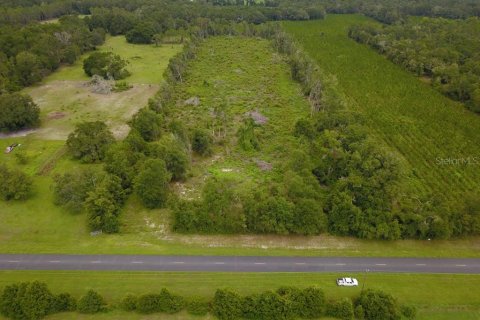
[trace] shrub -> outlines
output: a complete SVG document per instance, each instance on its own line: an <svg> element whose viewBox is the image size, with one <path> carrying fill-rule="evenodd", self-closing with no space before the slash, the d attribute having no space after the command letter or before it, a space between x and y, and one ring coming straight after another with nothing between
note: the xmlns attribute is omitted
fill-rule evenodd
<svg viewBox="0 0 480 320"><path fill-rule="evenodd" d="M403 305L405 306L401 306L400 311L403 316L404 317L410 320L415 319L417 311L415 307L413 306L407 306Z"/></svg>
<svg viewBox="0 0 480 320"><path fill-rule="evenodd" d="M175 138L170 136L162 138L160 142L156 144L151 145L150 154L152 156L164 160L166 164L167 169L171 174L172 180L176 181L183 180L186 176L187 170L189 166L189 160L185 150L182 146L182 142Z"/></svg>
<svg viewBox="0 0 480 320"><path fill-rule="evenodd" d="M129 294L122 300L121 304L121 308L126 311L135 311L137 308L138 299L136 296Z"/></svg>
<svg viewBox="0 0 480 320"><path fill-rule="evenodd" d="M352 320L354 315L354 311L352 302L349 298L345 298L338 301L333 301L327 304L327 308L326 313L329 316L344 320Z"/></svg>
<svg viewBox="0 0 480 320"><path fill-rule="evenodd" d="M260 294L251 296L244 299L244 316L248 319L263 319L267 320L288 319L293 318L293 314L292 305L291 301L283 297L276 293L271 291L267 291Z"/></svg>
<svg viewBox="0 0 480 320"><path fill-rule="evenodd" d="M75 131L69 135L66 143L68 150L73 157L80 160L85 163L91 163L103 160L108 147L115 141L112 134L105 123L100 121L95 121L93 122L84 122L77 125Z"/></svg>
<svg viewBox="0 0 480 320"><path fill-rule="evenodd" d="M57 295L55 298L55 312L68 312L75 311L77 307L77 303L75 298L73 297L68 293L64 293Z"/></svg>
<svg viewBox="0 0 480 320"><path fill-rule="evenodd" d="M9 93L0 94L0 132L5 131L12 131L39 126L40 121L39 117L40 111L39 107L34 103L30 96L17 93L7 94Z"/></svg>
<svg viewBox="0 0 480 320"><path fill-rule="evenodd" d="M161 133L162 123L162 117L153 111L147 108L143 108L136 113L130 123L131 128L137 130L145 141L152 141L156 140L160 137Z"/></svg>
<svg viewBox="0 0 480 320"><path fill-rule="evenodd" d="M48 289L45 283L36 281L31 283L22 283L10 285L5 287L0 298L0 313L8 318L24 320L33 320L40 319L55 311L55 297Z"/></svg>
<svg viewBox="0 0 480 320"><path fill-rule="evenodd" d="M161 290L159 297L159 307L161 312L163 312L171 314L176 313L181 311L185 305L185 301L183 297L170 293L167 289L165 289L165 288Z"/></svg>
<svg viewBox="0 0 480 320"><path fill-rule="evenodd" d="M324 313L325 309L325 297L324 293L321 289L314 287L309 287L304 289L300 289L293 287L284 287L277 290L280 295L288 299L292 302L292 309L296 316L303 318L317 318L321 317Z"/></svg>
<svg viewBox="0 0 480 320"><path fill-rule="evenodd" d="M189 314L200 316L205 316L210 310L210 303L201 299L202 298L193 298L186 302L186 307Z"/></svg>
<svg viewBox="0 0 480 320"><path fill-rule="evenodd" d="M235 292L231 291L227 289L218 289L215 294L213 302L213 313L221 320L231 320L239 318L242 314L242 298Z"/></svg>
<svg viewBox="0 0 480 320"><path fill-rule="evenodd" d="M400 312L399 307L397 302L391 295L379 290L374 290L370 289L362 292L359 298L355 302L355 306L362 306L364 313L364 318L367 320L396 320L400 318Z"/></svg>
<svg viewBox="0 0 480 320"><path fill-rule="evenodd" d="M202 156L207 156L211 154L212 152L212 138L210 134L204 130L197 129L194 132L191 140L192 146L193 151Z"/></svg>
<svg viewBox="0 0 480 320"><path fill-rule="evenodd" d="M160 312L160 302L159 304L160 299L160 295L158 294L145 294L140 296L137 300L136 305L136 309L139 313L148 314L154 313L156 312Z"/></svg>
<svg viewBox="0 0 480 320"><path fill-rule="evenodd" d="M54 183L53 187L54 199L54 204L65 207L69 212L78 213L83 210L85 201L88 197L88 193L94 189L95 185L100 179L97 172L93 170L77 170L79 171L67 172L62 175L57 175L53 177Z"/></svg>
<svg viewBox="0 0 480 320"><path fill-rule="evenodd" d="M129 192L132 186L133 180L137 174L138 168L137 164L141 162L145 157L143 154L135 150L135 145L129 144L129 142L135 144L133 136L132 134L127 141L124 141L113 144L108 150L105 155L104 161L105 165L104 167L107 172L120 178L122 186L127 191Z"/></svg>
<svg viewBox="0 0 480 320"><path fill-rule="evenodd" d="M79 300L77 310L81 313L88 314L92 314L102 312L106 310L106 303L102 296L96 292L92 290L90 290Z"/></svg>
<svg viewBox="0 0 480 320"><path fill-rule="evenodd" d="M4 165L0 163L0 196L2 199L7 201L12 200L24 200L28 198L31 192L33 180L28 176L24 173L16 169L11 170Z"/></svg>

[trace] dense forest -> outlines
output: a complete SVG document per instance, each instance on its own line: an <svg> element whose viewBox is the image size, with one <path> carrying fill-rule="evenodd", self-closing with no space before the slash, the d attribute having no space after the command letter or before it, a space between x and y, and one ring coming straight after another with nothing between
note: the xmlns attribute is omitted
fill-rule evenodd
<svg viewBox="0 0 480 320"><path fill-rule="evenodd" d="M385 26L375 24L360 26L355 26L350 29L349 36L357 41L371 46L394 62L419 76L427 77L434 87L452 99L466 103L467 107L476 112L480 112L480 21L477 17L464 20L451 20L435 18L411 18L403 23Z"/></svg>

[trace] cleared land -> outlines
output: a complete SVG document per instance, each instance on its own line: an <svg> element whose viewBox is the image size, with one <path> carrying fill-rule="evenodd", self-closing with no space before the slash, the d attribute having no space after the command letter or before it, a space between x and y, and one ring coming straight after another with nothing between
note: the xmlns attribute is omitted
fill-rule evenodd
<svg viewBox="0 0 480 320"><path fill-rule="evenodd" d="M47 283L53 292L70 292L78 298L89 289L94 289L106 297L109 303L116 304L128 293L137 294L157 291L164 287L185 296L192 296L192 288L195 288L195 295L209 298L213 296L215 289L228 287L244 294L253 293L276 288L285 285L290 285L302 287L316 285L322 288L328 297L336 298L357 296L360 292L362 287L354 288L336 287L335 278L346 274L317 274L277 273L267 274L263 273L247 274L209 273L162 273L140 272L135 273L121 272L36 272L13 271L9 272L0 272L0 288L7 284L19 281L41 280ZM480 284L480 276L446 275L379 274L350 274L357 277L361 283L365 282L365 288L381 289L396 296L400 302L414 305L419 308L419 319L438 319L438 315L443 315L444 319L477 319L480 314L479 294L477 289ZM103 319L134 318L134 314L122 313L116 311L96 317L78 316L78 319ZM150 317L138 317L138 319L202 319L182 314L168 318L158 314ZM50 319L76 318L72 314L52 316ZM415 290L411 289L415 282Z"/></svg>
<svg viewBox="0 0 480 320"><path fill-rule="evenodd" d="M62 155L64 142L39 140L31 136L21 138L10 138L2 141L5 146L17 141L23 145L15 150L24 152L30 160L26 165L17 165L14 154L0 154L0 162L18 167L35 176L35 192L32 198L25 202L0 202L0 253L82 253L86 254L115 253L227 255L299 255L344 256L387 256L480 257L480 238L449 241L370 241L324 235L315 237L259 235L179 235L169 231L169 213L165 210L145 210L136 197L131 197L123 210L121 234L91 237L86 228L85 215L72 215L53 204L51 187L52 175L84 166ZM226 175L249 182L263 176L282 174L276 169L284 156L283 145L292 143L290 134L295 118L310 111L308 105L301 95L299 86L290 80L289 69L279 56L272 51L267 41L244 38L220 38L208 40L200 49L199 58L192 63L190 71L179 97L178 115L191 125L197 116L199 121L211 121L210 110L223 102L216 97L225 96L228 104L232 106L232 126L228 128L227 143L215 150L217 157L194 160L192 175L187 184L180 184L173 187L193 195L199 192L192 187L208 175ZM235 133L244 113L255 108L269 119L260 137L262 156L258 152L228 151L236 147L234 139ZM255 162L257 158L273 164L272 171L262 172ZM195 96L199 97L201 103L196 107L184 105L183 101Z"/></svg>
<svg viewBox="0 0 480 320"><path fill-rule="evenodd" d="M319 66L328 73L335 74L339 84L348 98L350 107L361 114L372 135L395 151L412 173L405 181L423 198L439 197L461 207L466 192L480 192L480 163L472 160L480 158L480 146L478 142L478 132L480 132L480 116L468 111L460 104L446 98L426 84L366 46L356 43L346 35L350 25L372 21L360 15L330 15L325 20L302 22L284 22L284 26L301 44L309 55L318 62ZM466 164L462 160L470 159L470 163ZM450 164L447 159L453 159Z"/></svg>
<svg viewBox="0 0 480 320"><path fill-rule="evenodd" d="M223 176L234 179L249 189L254 188L256 183L283 175L282 167L289 159L289 152L297 147L298 142L292 134L296 120L309 114L310 106L302 94L300 86L291 80L289 67L282 56L273 51L268 40L249 38L214 37L207 40L200 48L196 58L190 65L186 80L180 85L176 109L171 116L184 122L187 126L208 128L215 133L217 144L213 156L205 159L195 158L192 164L192 175L185 184L175 186L185 193L186 198L198 195L204 180L209 176ZM252 111L259 121L255 133L259 144L258 149L244 150L239 146L237 132L246 119L250 118ZM199 98L199 105L184 104L190 98Z"/></svg>
<svg viewBox="0 0 480 320"><path fill-rule="evenodd" d="M89 79L83 70L83 61L89 54L84 54L73 66L65 66L45 79L42 84L23 90L28 93L41 108L41 127L34 132L33 136L39 139L56 140L64 140L74 128L76 123L83 121L105 120L118 139L124 137L128 131L126 123L137 110L145 106L149 98L153 96L158 89L158 85L163 81L163 73L167 66L170 58L181 50L181 45L167 45L159 47L151 45L136 45L128 44L123 36L116 37L109 37L98 51L111 51L125 59L129 62L127 69L133 74L124 80L133 85L131 89L123 92L107 94L101 94L93 93L88 83Z"/></svg>

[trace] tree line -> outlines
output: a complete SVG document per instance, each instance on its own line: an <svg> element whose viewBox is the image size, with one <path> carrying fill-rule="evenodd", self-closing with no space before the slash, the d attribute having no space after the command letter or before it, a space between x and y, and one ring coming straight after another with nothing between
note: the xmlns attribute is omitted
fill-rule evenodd
<svg viewBox="0 0 480 320"><path fill-rule="evenodd" d="M370 320L383 320L414 319L416 315L416 308L401 304L391 295L382 291L369 289L361 292L359 296L334 300L326 298L323 290L317 287L298 288L294 287L281 287L275 291L271 290L243 296L232 290L226 289L217 289L212 300L200 297L185 297L171 293L168 289L164 288L157 293L152 293L137 295L128 294L119 304L121 310L143 314L152 314L156 313L175 314L185 309L190 315L204 316L210 313L221 320L250 319L274 320L281 319L312 319L327 316L345 320L361 319ZM113 305L108 305L105 299L94 290L90 290L78 300L69 293L53 294L44 282L35 281L18 283L7 285L2 291L0 297L0 314L10 319L33 320L41 319L49 315L61 312L77 312L85 314L94 314L108 311L117 308Z"/></svg>
<svg viewBox="0 0 480 320"><path fill-rule="evenodd" d="M414 73L418 76L428 77L433 87L452 99L463 102L471 111L480 112L480 21L477 17L464 20L448 20L440 18L423 18L421 19L409 19L401 24L384 26L373 24L357 25L350 28L349 36L357 41L368 45L385 55L393 62L402 66L409 71Z"/></svg>

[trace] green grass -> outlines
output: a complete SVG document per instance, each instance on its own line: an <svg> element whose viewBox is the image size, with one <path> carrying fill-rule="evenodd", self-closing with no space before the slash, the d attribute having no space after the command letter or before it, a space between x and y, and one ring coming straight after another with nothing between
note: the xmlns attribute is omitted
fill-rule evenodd
<svg viewBox="0 0 480 320"><path fill-rule="evenodd" d="M171 44L157 47L154 45L147 45L131 44L127 43L124 36L116 36L114 37L107 37L106 42L97 49L100 51L110 51L121 56L129 62L127 69L131 72L131 76L124 80L130 83L147 84L159 84L163 79L163 72L167 67L169 59L177 53L181 51L183 45ZM83 60L88 57L90 53L86 53L71 66L66 66L51 75L43 81L47 83L58 80L62 80L85 81L89 79L83 70Z"/></svg>
<svg viewBox="0 0 480 320"><path fill-rule="evenodd" d="M171 116L182 121L188 126L209 128L211 132L217 132L226 123L226 136L216 136L217 146L213 156L206 159L194 159L192 171L193 177L186 182L185 187L199 192L205 178L212 175L229 177L245 184L244 188L251 189L255 183L283 175L283 168L292 150L299 148L299 144L292 134L295 123L299 118L309 116L309 104L303 96L299 84L291 80L289 68L283 57L273 51L269 42L261 39L237 37L213 37L206 40L200 47L195 60L190 63L188 74L178 88L177 108L173 111ZM248 118L246 113L256 110L267 118L267 123L255 129L259 142L259 150L243 151L237 143L237 131L243 124L244 119ZM211 112L223 105L227 121L218 120ZM262 171L257 164L258 159L273 164L273 171ZM197 97L201 100L198 106L181 105L190 97Z"/></svg>
<svg viewBox="0 0 480 320"><path fill-rule="evenodd" d="M117 138L125 137L129 129L126 123L138 110L146 105L148 101L158 90L158 86L163 80L163 74L168 64L169 59L181 50L182 45L166 45L159 47L152 45L140 45L128 44L123 36L109 37L99 49L101 51L113 51L129 61L128 69L133 74L125 80L129 83L133 84L133 88L123 92L107 94L96 94L91 92L91 88L84 83L89 80L83 70L83 61L90 53L83 55L74 65L63 67L46 78L42 83L24 90L25 93L29 94L41 109L41 126L32 135L39 139L56 140L65 140L77 123L84 121L102 120L106 122Z"/></svg>
<svg viewBox="0 0 480 320"><path fill-rule="evenodd" d="M371 49L348 38L347 33L348 27L353 24L366 22L372 20L359 15L330 15L324 20L301 22L285 22L282 26L297 39L311 57L316 60L323 70L336 76L339 84L348 98L350 109L361 112L371 135L380 143L388 145L413 173L408 182L418 195L428 197L432 194L451 202L452 206L461 207L466 192L480 192L480 170L478 162L467 165L438 165L438 158L451 158L455 159L480 157L480 146L478 142L478 132L480 132L480 117L468 111L460 104L448 99L400 67L395 65Z"/></svg>
<svg viewBox="0 0 480 320"><path fill-rule="evenodd" d="M52 183L52 175L84 166L63 156L57 159L54 155L61 151L64 142L52 141L40 141L27 138L6 140L6 146L12 141L22 142L22 146L18 150L24 148L30 159L28 165L18 165L12 155L0 154L0 162L18 167L35 177L33 197L25 202L0 202L0 253L28 253L131 254L230 255L274 255L343 256L411 256L460 257L480 257L480 238L446 241L415 241L411 240L390 242L361 240L324 235L316 237L262 236L225 236L221 235L209 236L185 235L173 234L168 230L169 220L166 210L148 210L143 208L136 197L132 197L127 203L122 214L121 234L113 235L90 236L86 227L85 215L73 215L53 204Z"/></svg>
<svg viewBox="0 0 480 320"><path fill-rule="evenodd" d="M211 298L216 288L231 288L243 294L253 293L271 289L273 290L285 285L304 287L314 285L321 287L329 298L354 297L360 293L362 285L365 281L365 288L380 289L393 294L402 303L414 305L419 309L419 319L436 319L439 314L448 314L457 320L457 314L465 319L477 319L480 314L480 294L477 289L480 284L480 275L454 275L372 274L350 274L359 279L361 287L355 288L336 287L335 278L346 274L300 273L180 273L130 272L77 272L73 271L63 272L35 271L0 271L0 288L13 282L39 280L47 283L53 292L69 292L78 298L89 289L97 290L112 304L117 304L127 293L138 294L157 291L165 287L176 293L189 297L193 295ZM97 318L113 319L120 315L115 312ZM180 315L179 319L195 319L184 315ZM62 319L56 316L51 319Z"/></svg>

